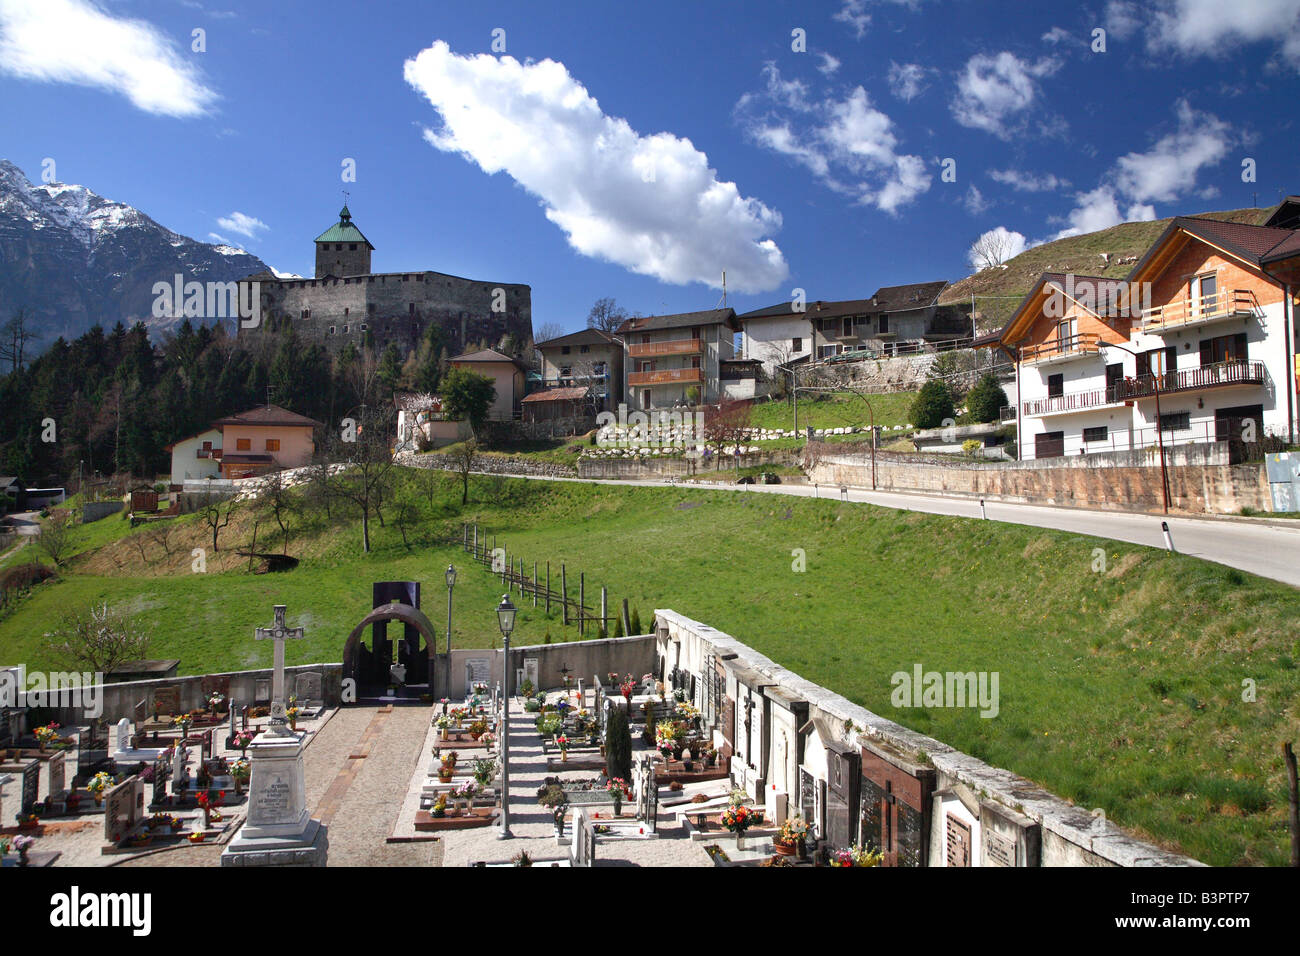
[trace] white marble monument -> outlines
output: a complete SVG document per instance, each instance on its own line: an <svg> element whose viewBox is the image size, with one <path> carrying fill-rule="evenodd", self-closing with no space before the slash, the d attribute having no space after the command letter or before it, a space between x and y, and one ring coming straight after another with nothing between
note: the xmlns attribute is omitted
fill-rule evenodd
<svg viewBox="0 0 1300 956"><path fill-rule="evenodd" d="M309 815L306 804L303 763L303 735L289 730L285 717L284 676L284 640L303 638L303 628L288 628L285 624L285 606L276 604L274 627L256 629L256 639L274 639L275 647L272 692L273 697L271 726L256 737L248 749L251 773L246 821L221 856L222 866L325 866L328 848L327 829Z"/></svg>
<svg viewBox="0 0 1300 956"><path fill-rule="evenodd" d="M111 757L118 764L151 763L165 753L167 748L141 748L137 749L131 747L132 725L131 721L124 717L118 721L115 727L115 746Z"/></svg>

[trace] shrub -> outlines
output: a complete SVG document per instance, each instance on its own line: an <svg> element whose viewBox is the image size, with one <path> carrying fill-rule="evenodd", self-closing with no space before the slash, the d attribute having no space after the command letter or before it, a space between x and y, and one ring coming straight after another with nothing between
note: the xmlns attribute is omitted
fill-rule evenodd
<svg viewBox="0 0 1300 956"><path fill-rule="evenodd" d="M616 707L611 709L606 726L606 773L609 778L619 778L630 781L632 774L632 742L627 713L624 709Z"/></svg>
<svg viewBox="0 0 1300 956"><path fill-rule="evenodd" d="M969 392L966 401L969 416L972 421L982 423L998 421L1002 407L1007 406L1008 400L1005 392L992 374L985 374Z"/></svg>
<svg viewBox="0 0 1300 956"><path fill-rule="evenodd" d="M944 420L955 418L953 395L948 385L942 381L931 379L924 384L911 406L910 417L915 426L920 429L936 428L942 425Z"/></svg>
<svg viewBox="0 0 1300 956"><path fill-rule="evenodd" d="M640 635L643 633L641 629L641 623L638 609L633 608L630 617L630 624L632 635Z"/></svg>
<svg viewBox="0 0 1300 956"><path fill-rule="evenodd" d="M968 439L962 442L962 450L963 454L972 457L978 454L983 447L983 442L976 439Z"/></svg>

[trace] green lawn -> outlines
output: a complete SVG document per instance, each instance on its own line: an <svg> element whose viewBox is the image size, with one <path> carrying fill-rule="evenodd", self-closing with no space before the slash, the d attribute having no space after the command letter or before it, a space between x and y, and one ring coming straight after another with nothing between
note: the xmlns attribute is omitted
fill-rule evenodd
<svg viewBox="0 0 1300 956"><path fill-rule="evenodd" d="M1279 742L1298 737L1300 591L1178 554L1069 534L834 502L675 488L629 488L480 477L472 479L472 503L462 510L454 477L436 474L433 503L420 499L421 520L406 549L394 524L372 528L375 551L360 556L356 525L305 532L289 549L303 561L295 571L255 576L211 556L207 574L191 573L188 541L178 540L173 557L144 570L129 539L111 546L127 570L120 574L102 552L84 555L62 581L43 584L0 623L0 662L57 667L42 647L42 635L63 611L97 599L127 606L155 636L150 656L182 658L182 673L267 665L270 649L252 641L252 629L270 621L272 603L287 603L291 622L305 626L308 638L288 647L289 663L340 660L344 636L368 608L370 581L415 578L425 583L424 608L440 628L446 614L442 572L450 562L462 568L455 592L455 645L491 646L501 585L458 548L462 520L475 520L515 557L568 565L571 589L585 570L589 599L607 584L612 606L627 596L648 625L653 607L672 608L734 635L797 672L883 715L1029 778L1085 807L1104 807L1110 819L1212 864L1285 864L1285 790ZM1000 714L983 720L973 710L893 708L890 676L920 663L925 670L999 672ZM524 601L516 635L526 643L577 636ZM250 524L236 521L225 533L223 549L247 539ZM1242 680L1255 681L1257 701L1242 702ZM1092 571L1098 546L1106 549L1107 572ZM793 571L793 549L806 552L806 572ZM412 474L405 495L413 499L421 479Z"/></svg>
<svg viewBox="0 0 1300 956"><path fill-rule="evenodd" d="M915 392L901 392L865 396L866 400L851 392L840 393L800 394L798 406L798 423L800 431L810 425L819 429L850 426L867 426L870 422L867 401L874 411L876 426L904 425L909 423L910 407L916 396ZM771 401L756 403L751 410L751 423L754 427L789 430L794 428L794 404L784 398Z"/></svg>

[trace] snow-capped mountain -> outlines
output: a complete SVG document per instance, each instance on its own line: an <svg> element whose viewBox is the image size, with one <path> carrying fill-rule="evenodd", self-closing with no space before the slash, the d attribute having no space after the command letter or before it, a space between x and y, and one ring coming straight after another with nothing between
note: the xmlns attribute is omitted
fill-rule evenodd
<svg viewBox="0 0 1300 956"><path fill-rule="evenodd" d="M134 207L104 198L84 186L60 183L33 184L16 165L0 158L0 321L5 321L19 309L24 309L35 338L32 355L61 335L70 339L98 323L109 329L117 322L145 321L153 332L163 331L179 320L153 318L154 284L161 281L171 283L179 272L186 282L232 281L269 269L259 258L235 247L200 242L167 229Z"/></svg>

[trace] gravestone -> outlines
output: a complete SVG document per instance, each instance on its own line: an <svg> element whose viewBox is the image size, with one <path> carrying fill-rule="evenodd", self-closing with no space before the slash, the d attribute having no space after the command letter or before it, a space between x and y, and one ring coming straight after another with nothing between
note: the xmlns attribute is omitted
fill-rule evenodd
<svg viewBox="0 0 1300 956"><path fill-rule="evenodd" d="M132 729L131 722L126 718L122 718L116 723L113 733L113 742L112 759L121 764L131 764L151 761L163 752L163 748L132 748Z"/></svg>
<svg viewBox="0 0 1300 956"><path fill-rule="evenodd" d="M322 684L321 673L312 671L298 674L295 679L295 695L298 699L299 706L304 705L316 707L323 705Z"/></svg>
<svg viewBox="0 0 1300 956"><path fill-rule="evenodd" d="M156 687L153 694L154 711L160 715L164 714L174 716L179 716L181 712L181 695L180 688L175 686Z"/></svg>
<svg viewBox="0 0 1300 956"><path fill-rule="evenodd" d="M138 727L142 726L148 719L149 715L147 701L142 699L133 704L133 722Z"/></svg>
<svg viewBox="0 0 1300 956"><path fill-rule="evenodd" d="M204 675L199 682L203 698L203 705L206 706L208 698L215 693L221 694L224 699L229 700L231 679L230 675Z"/></svg>
<svg viewBox="0 0 1300 956"><path fill-rule="evenodd" d="M0 820L4 819L3 815L4 797L7 789L12 783L13 779L11 775L5 774L0 774Z"/></svg>
<svg viewBox="0 0 1300 956"><path fill-rule="evenodd" d="M29 814L33 812L39 796L39 782L40 762L32 761L24 767L22 775L21 806L23 814Z"/></svg>
<svg viewBox="0 0 1300 956"><path fill-rule="evenodd" d="M569 856L572 867L587 867L592 865L592 859L594 855L594 831L589 828L585 810L580 807L574 807L571 813L570 830Z"/></svg>
<svg viewBox="0 0 1300 956"><path fill-rule="evenodd" d="M531 681L535 690L541 690L539 683L539 665L538 658L525 658L523 662L523 680Z"/></svg>
<svg viewBox="0 0 1300 956"><path fill-rule="evenodd" d="M1016 867L1035 867L1041 864L1041 827L1031 819L1009 808L988 799L980 799L981 861L983 866Z"/></svg>
<svg viewBox="0 0 1300 956"><path fill-rule="evenodd" d="M272 683L270 679L259 678L255 680L254 701L255 705L262 705L269 704L271 700L272 687Z"/></svg>
<svg viewBox="0 0 1300 956"><path fill-rule="evenodd" d="M470 658L465 661L466 667L466 695L470 694L475 683L489 684L491 677L491 660L487 658Z"/></svg>
<svg viewBox="0 0 1300 956"><path fill-rule="evenodd" d="M171 773L170 777L173 783L173 792L179 793L186 773L187 753L186 747L178 742L172 753Z"/></svg>
<svg viewBox="0 0 1300 956"><path fill-rule="evenodd" d="M168 765L164 759L160 758L153 762L151 778L151 805L157 806L163 803L166 792L166 782L168 778Z"/></svg>
<svg viewBox="0 0 1300 956"><path fill-rule="evenodd" d="M144 816L144 783L137 775L131 777L109 790L105 798L104 834L107 842L118 843L129 835L134 828L140 824Z"/></svg>
<svg viewBox="0 0 1300 956"><path fill-rule="evenodd" d="M66 752L59 751L54 754L48 762L48 783L50 796L57 797L61 796L66 788Z"/></svg>

